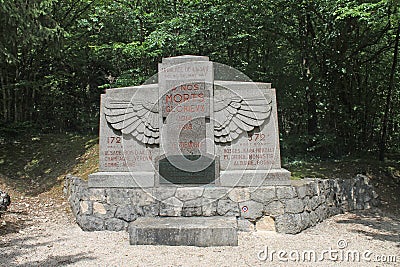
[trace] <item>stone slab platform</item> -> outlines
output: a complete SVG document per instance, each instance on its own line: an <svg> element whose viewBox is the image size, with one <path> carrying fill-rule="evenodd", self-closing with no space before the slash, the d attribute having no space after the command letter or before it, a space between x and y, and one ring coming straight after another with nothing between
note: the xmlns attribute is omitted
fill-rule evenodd
<svg viewBox="0 0 400 267"><path fill-rule="evenodd" d="M215 186L228 187L255 187L271 185L289 186L291 182L290 178L291 174L288 170L281 168L280 169L260 170L237 170L221 171L219 176L215 181ZM160 183L155 177L154 172L140 172L136 171L134 172L97 172L89 175L88 186L90 188L145 188L158 187ZM217 169L215 172L219 172ZM202 184L196 184L200 186Z"/></svg>
<svg viewBox="0 0 400 267"><path fill-rule="evenodd" d="M162 218L158 217L141 217L130 224L129 228L130 242L131 245L159 245L182 246L198 246L202 247L215 246L238 246L237 222L236 218L232 217L166 217Z"/></svg>
<svg viewBox="0 0 400 267"><path fill-rule="evenodd" d="M88 186L91 188L141 188L154 187L154 172L141 172L135 171L137 172L99 172L93 173L89 175Z"/></svg>

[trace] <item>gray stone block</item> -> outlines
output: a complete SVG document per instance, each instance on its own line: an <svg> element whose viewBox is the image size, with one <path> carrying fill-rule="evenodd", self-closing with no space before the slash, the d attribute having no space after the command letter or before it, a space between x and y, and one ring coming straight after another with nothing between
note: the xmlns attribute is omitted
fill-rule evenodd
<svg viewBox="0 0 400 267"><path fill-rule="evenodd" d="M280 201L276 200L277 201L273 201L264 206L264 212L266 215L275 216L280 215L284 213L284 206Z"/></svg>
<svg viewBox="0 0 400 267"><path fill-rule="evenodd" d="M236 218L218 217L210 217L206 218L196 217L156 218L149 218L143 217L130 224L129 229L130 245L160 245L183 246L199 246L203 247L214 246L238 246L237 225Z"/></svg>
<svg viewBox="0 0 400 267"><path fill-rule="evenodd" d="M78 216L77 218L77 222L81 229L85 231L100 231L105 230L104 220L96 217L83 215L84 216Z"/></svg>
<svg viewBox="0 0 400 267"><path fill-rule="evenodd" d="M309 215L310 223L311 226L313 226L317 224L319 220L317 213L315 211L311 211Z"/></svg>
<svg viewBox="0 0 400 267"><path fill-rule="evenodd" d="M290 172L282 168L278 169L264 170L226 170L220 172L220 182L221 186L230 187L255 187L273 185L283 185L288 186L291 184L290 179L291 175Z"/></svg>
<svg viewBox="0 0 400 267"><path fill-rule="evenodd" d="M300 214L301 218L301 226L302 230L306 229L311 226L312 226L310 218L310 213L308 212L303 212Z"/></svg>
<svg viewBox="0 0 400 267"><path fill-rule="evenodd" d="M276 199L276 191L274 186L271 186L271 187L264 188L266 187L259 188L252 192L251 193L251 199L258 202L266 204Z"/></svg>
<svg viewBox="0 0 400 267"><path fill-rule="evenodd" d="M356 203L355 208L355 210L360 210L364 209L364 203Z"/></svg>
<svg viewBox="0 0 400 267"><path fill-rule="evenodd" d="M326 189L324 180L322 179L319 179L315 180L316 185L318 189L318 194L321 195L325 194Z"/></svg>
<svg viewBox="0 0 400 267"><path fill-rule="evenodd" d="M90 188L137 188L154 187L154 172L138 171L134 172L100 172L94 173L89 175L88 186Z"/></svg>
<svg viewBox="0 0 400 267"><path fill-rule="evenodd" d="M315 196L319 194L319 189L318 184L315 180L310 183L309 184L309 189L310 195Z"/></svg>
<svg viewBox="0 0 400 267"><path fill-rule="evenodd" d="M303 199L297 198L292 198L294 199L289 199L285 200L285 212L288 213L300 213L304 211L304 204L302 200Z"/></svg>
<svg viewBox="0 0 400 267"><path fill-rule="evenodd" d="M90 201L88 190L86 186L75 185L73 191L73 193L77 199L81 200Z"/></svg>
<svg viewBox="0 0 400 267"><path fill-rule="evenodd" d="M154 188L153 191L153 197L157 200L164 200L166 199L174 196L176 192L177 188L175 187L167 187L163 186L165 187Z"/></svg>
<svg viewBox="0 0 400 267"><path fill-rule="evenodd" d="M309 208L310 206L311 210L315 210L319 205L319 198L317 196L313 196L309 201L308 204L309 202Z"/></svg>
<svg viewBox="0 0 400 267"><path fill-rule="evenodd" d="M255 224L246 219L242 218L238 218L237 220L238 226L238 230L244 232L250 232L255 230Z"/></svg>
<svg viewBox="0 0 400 267"><path fill-rule="evenodd" d="M104 189L93 188L89 188L88 191L89 200L93 201L102 202L106 202L106 190Z"/></svg>
<svg viewBox="0 0 400 267"><path fill-rule="evenodd" d="M275 219L275 223L276 231L280 233L295 234L300 232L303 230L302 225L302 219L300 214L282 214L284 215L277 216Z"/></svg>
<svg viewBox="0 0 400 267"><path fill-rule="evenodd" d="M213 201L203 201L202 208L202 216L213 216L217 215L217 200Z"/></svg>
<svg viewBox="0 0 400 267"><path fill-rule="evenodd" d="M315 211L316 214L318 218L319 223L321 221L322 221L328 217L328 213L325 205L321 205L317 207Z"/></svg>
<svg viewBox="0 0 400 267"><path fill-rule="evenodd" d="M126 205L122 206L119 206L116 211L115 214L115 218L123 220L127 222L129 222L133 221L138 217L144 215L144 213L141 207L130 205Z"/></svg>
<svg viewBox="0 0 400 267"><path fill-rule="evenodd" d="M326 196L324 195L319 195L317 199L318 200L318 204L321 205L322 204L326 204Z"/></svg>
<svg viewBox="0 0 400 267"><path fill-rule="evenodd" d="M241 202L245 201L250 200L250 192L249 188L233 188L228 194L229 199L235 202Z"/></svg>
<svg viewBox="0 0 400 267"><path fill-rule="evenodd" d="M203 193L204 189L203 187L184 187L182 188L177 188L175 195L175 197L182 201L185 201L195 199L201 197Z"/></svg>
<svg viewBox="0 0 400 267"><path fill-rule="evenodd" d="M226 199L229 191L229 188L213 187L207 187L204 189L203 196L205 198L218 200L219 199Z"/></svg>
<svg viewBox="0 0 400 267"><path fill-rule="evenodd" d="M151 217L159 215L160 209L160 204L158 201L156 204L152 204L148 206L144 206L142 207L144 215L145 216Z"/></svg>
<svg viewBox="0 0 400 267"><path fill-rule="evenodd" d="M128 189L124 189L108 188L110 189L106 189L106 197L107 203L112 204L122 204L120 205L128 204L130 203L129 192L129 190Z"/></svg>
<svg viewBox="0 0 400 267"><path fill-rule="evenodd" d="M257 202L250 200L251 201L247 201L239 203L240 210L241 214L241 217L248 219L255 220L258 218L262 217L264 205L258 202Z"/></svg>
<svg viewBox="0 0 400 267"><path fill-rule="evenodd" d="M218 215L227 216L238 216L240 215L238 203L235 202L230 200L219 200L217 206L217 211Z"/></svg>
<svg viewBox="0 0 400 267"><path fill-rule="evenodd" d="M184 202L182 209L182 216L188 216L186 217L195 216L201 216L202 214L202 199L200 198L196 199L189 200Z"/></svg>
<svg viewBox="0 0 400 267"><path fill-rule="evenodd" d="M307 196L303 199L304 206L304 210L309 212L312 211L310 202L310 198L311 197Z"/></svg>
<svg viewBox="0 0 400 267"><path fill-rule="evenodd" d="M153 196L150 191L139 189L128 189L127 192L129 200L130 198L130 203L134 205L144 206L149 205L151 205L157 203L157 201Z"/></svg>
<svg viewBox="0 0 400 267"><path fill-rule="evenodd" d="M296 187L297 194L299 198L305 198L303 197L307 196L311 195L309 191L309 188L307 184L306 184Z"/></svg>
<svg viewBox="0 0 400 267"><path fill-rule="evenodd" d="M71 198L71 195L68 199L68 201L71 207L71 210L74 216L77 217L80 212L80 201L76 199Z"/></svg>
<svg viewBox="0 0 400 267"><path fill-rule="evenodd" d="M369 202L372 198L370 194L366 193L364 197L364 201L363 199L364 202Z"/></svg>
<svg viewBox="0 0 400 267"><path fill-rule="evenodd" d="M181 216L183 204L183 202L178 199L174 197L172 197L165 200L160 203L160 216Z"/></svg>
<svg viewBox="0 0 400 267"><path fill-rule="evenodd" d="M280 200L284 199L288 199L296 197L297 195L295 188L291 186L280 186L276 188L276 190L277 198Z"/></svg>
<svg viewBox="0 0 400 267"><path fill-rule="evenodd" d="M325 201L328 206L334 206L336 203L336 194L332 191L330 191L326 193L326 199Z"/></svg>
<svg viewBox="0 0 400 267"><path fill-rule="evenodd" d="M106 204L105 204L98 202L94 202L92 203L93 207L93 215L97 217L104 218L108 218L113 217L114 214L117 207Z"/></svg>
<svg viewBox="0 0 400 267"><path fill-rule="evenodd" d="M322 180L323 185L325 190L330 190L335 186L333 186L334 184L332 180L330 179L326 179Z"/></svg>
<svg viewBox="0 0 400 267"><path fill-rule="evenodd" d="M123 231L127 230L128 224L127 222L116 218L110 218L106 220L105 221L105 229L111 231Z"/></svg>

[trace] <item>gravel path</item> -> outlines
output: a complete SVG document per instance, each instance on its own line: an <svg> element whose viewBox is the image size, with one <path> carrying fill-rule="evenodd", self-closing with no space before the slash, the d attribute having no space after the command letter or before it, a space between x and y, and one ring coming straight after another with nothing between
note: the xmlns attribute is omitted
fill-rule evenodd
<svg viewBox="0 0 400 267"><path fill-rule="evenodd" d="M314 227L296 235L279 234L274 232L239 233L239 247L211 247L207 248L191 247L147 246L130 246L127 232L83 232L75 223L66 202L47 199L44 203L42 198L27 198L22 197L14 202L9 211L0 218L0 266L7 266L400 266L400 218L390 218L378 210L365 212L344 214L333 217ZM393 261L391 255L397 256L395 263L382 263L384 259ZM346 253L350 253L350 260L347 259ZM325 259L320 261L321 253ZM357 259L357 252L360 256L360 260ZM352 261L355 254L356 262ZM310 254L312 261L307 258Z"/></svg>

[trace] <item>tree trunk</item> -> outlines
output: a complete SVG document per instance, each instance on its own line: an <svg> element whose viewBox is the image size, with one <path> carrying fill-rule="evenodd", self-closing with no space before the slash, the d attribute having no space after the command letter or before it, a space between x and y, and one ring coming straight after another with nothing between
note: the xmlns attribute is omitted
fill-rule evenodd
<svg viewBox="0 0 400 267"><path fill-rule="evenodd" d="M6 121L8 120L7 100L7 98L6 87L4 79L2 72L0 75L0 83L2 92L2 96L3 114L3 120Z"/></svg>
<svg viewBox="0 0 400 267"><path fill-rule="evenodd" d="M392 96L394 86L394 82L396 70L398 59L398 54L400 34L400 21L397 26L397 34L396 32L394 51L392 64L389 82L389 86L388 91L386 97L386 102L383 120L382 119L381 135L379 147L379 159L380 161L384 161L386 149L386 144L388 128L389 116L391 112L391 108Z"/></svg>
<svg viewBox="0 0 400 267"><path fill-rule="evenodd" d="M308 116L307 121L307 133L312 136L316 135L318 129L317 106L317 102L316 95L314 87L312 83L312 78L310 62L310 57L312 46L313 38L315 37L315 33L310 15L306 9L304 15L300 21L300 35L302 39L302 73L303 79L305 82L305 88L307 107L307 112Z"/></svg>
<svg viewBox="0 0 400 267"><path fill-rule="evenodd" d="M19 115L18 108L18 100L19 90L18 90L16 85L14 85L14 91L13 89L14 93L13 103L14 109L14 122L18 122L19 120L19 118L18 113Z"/></svg>

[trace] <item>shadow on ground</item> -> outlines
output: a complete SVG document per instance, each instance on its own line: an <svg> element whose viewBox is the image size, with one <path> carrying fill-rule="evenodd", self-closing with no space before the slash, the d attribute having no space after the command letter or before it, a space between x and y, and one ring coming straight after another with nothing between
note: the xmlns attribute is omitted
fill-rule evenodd
<svg viewBox="0 0 400 267"><path fill-rule="evenodd" d="M359 233L369 237L376 240L393 242L397 243L397 247L400 247L400 219L393 216L389 214L384 213L380 211L359 211L355 212L352 212L352 217L348 219L341 219L336 221L337 223L342 224L353 224L361 227L354 227L354 229L350 229L350 231Z"/></svg>
<svg viewBox="0 0 400 267"><path fill-rule="evenodd" d="M50 249L53 245L54 241L45 242L37 243L37 238L33 236L23 237L14 238L6 242L0 242L0 246L2 247L2 252L0 258L1 266L62 266L70 264L76 263L83 260L93 260L97 258L89 256L85 253L71 254L59 256L48 255L43 259L30 261L26 259L29 256L23 256L29 251L31 255L33 251L38 250L38 253L34 253L37 255L44 246ZM24 264L19 264L19 259L23 260ZM63 239L58 239L57 242L63 241Z"/></svg>
<svg viewBox="0 0 400 267"><path fill-rule="evenodd" d="M28 214L25 212L5 212L1 215L3 216L2 218L5 216L12 217L10 216L16 217L12 220L7 222L4 219L3 222L7 224L1 224L0 225L0 237L8 234L17 233L21 231L32 223L32 221L33 220L20 218L20 216L25 216Z"/></svg>

